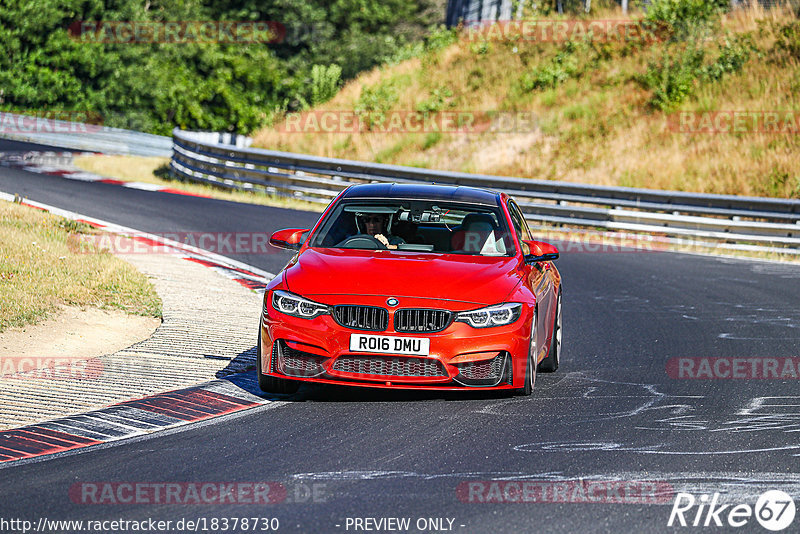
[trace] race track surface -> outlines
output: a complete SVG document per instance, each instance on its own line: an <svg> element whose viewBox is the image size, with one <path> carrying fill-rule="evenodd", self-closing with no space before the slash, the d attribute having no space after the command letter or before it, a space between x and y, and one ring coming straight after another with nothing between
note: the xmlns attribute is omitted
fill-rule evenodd
<svg viewBox="0 0 800 534"><path fill-rule="evenodd" d="M472 393L400 393L332 387L304 387L284 405L264 406L181 429L36 462L0 467L4 498L0 500L0 518L96 520L264 517L279 519L281 532L355 532L358 518L410 518L409 532L432 531L428 518L445 518L439 531L474 532L666 532L675 491L712 495L717 491L725 503L752 505L765 490L784 489L800 504L800 401L797 379L783 369L785 358L800 356L800 269L796 266L658 252L617 251L563 253L557 264L564 278L564 351L561 369L555 374L539 374L533 397L524 398ZM0 167L0 190L149 232L269 232L282 227L309 227L319 214L137 190L99 183L84 183ZM75 484L101 482L156 483L277 482L287 492L276 504L87 504L75 491ZM682 379L669 377L666 366L672 358L745 358L747 370L775 358L785 379ZM468 486L469 482L497 480L537 482L567 481L572 499L550 495L549 502L474 502L489 495L490 484ZM619 488L597 502L581 502L574 492L577 479L657 482L656 503L619 502ZM233 258L276 273L291 254L234 254ZM764 532L753 517L739 532ZM0 152L27 148L0 143ZM694 521L697 506L685 518Z"/></svg>

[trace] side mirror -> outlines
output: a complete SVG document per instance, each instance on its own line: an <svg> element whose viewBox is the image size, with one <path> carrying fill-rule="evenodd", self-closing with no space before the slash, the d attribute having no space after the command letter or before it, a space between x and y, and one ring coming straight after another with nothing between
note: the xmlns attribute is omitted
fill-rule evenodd
<svg viewBox="0 0 800 534"><path fill-rule="evenodd" d="M547 261L553 261L559 258L559 253L556 247L548 243L537 241L523 241L530 248L530 254L526 254L524 257L525 262L529 264Z"/></svg>
<svg viewBox="0 0 800 534"><path fill-rule="evenodd" d="M272 234L269 241L272 246L279 248L294 250L299 250L306 239L309 229L297 229L291 228L289 229L282 229Z"/></svg>

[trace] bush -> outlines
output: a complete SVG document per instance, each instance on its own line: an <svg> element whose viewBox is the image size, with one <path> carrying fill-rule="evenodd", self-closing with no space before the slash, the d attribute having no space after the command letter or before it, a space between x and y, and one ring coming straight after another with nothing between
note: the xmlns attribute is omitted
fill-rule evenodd
<svg viewBox="0 0 800 534"><path fill-rule="evenodd" d="M426 136L421 147L423 151L428 150L442 140L443 136L440 132L429 132Z"/></svg>
<svg viewBox="0 0 800 534"><path fill-rule="evenodd" d="M776 50L784 52L796 60L800 60L800 21L793 21L783 26L778 32L778 38L775 44Z"/></svg>
<svg viewBox="0 0 800 534"><path fill-rule="evenodd" d="M340 81L342 70L338 65L332 64L327 67L320 65L314 65L311 72L312 84L311 104L315 105L326 102L334 97L339 88Z"/></svg>
<svg viewBox="0 0 800 534"><path fill-rule="evenodd" d="M720 53L716 60L712 63L705 66L701 74L704 79L710 81L715 81L719 80L726 74L736 73L740 71L749 58L751 53L756 49L750 37L746 35L731 39L726 37L723 44L720 48Z"/></svg>
<svg viewBox="0 0 800 534"><path fill-rule="evenodd" d="M394 83L390 81L380 83L372 87L364 87L360 95L354 110L357 115L366 115L368 128L372 128L385 120L385 113L391 110L393 105L398 101L398 90Z"/></svg>
<svg viewBox="0 0 800 534"><path fill-rule="evenodd" d="M561 50L549 63L537 67L522 77L522 85L524 90L528 91L539 89L553 88L559 85L575 75L578 71L578 63L576 58L571 54Z"/></svg>
<svg viewBox="0 0 800 534"><path fill-rule="evenodd" d="M653 0L647 8L644 20L645 26L660 30L666 26L666 32L671 35L673 40L684 40L688 38L695 38L707 32L709 27L717 23L720 15L729 5L728 0Z"/></svg>
<svg viewBox="0 0 800 534"><path fill-rule="evenodd" d="M429 99L421 102L416 106L416 110L421 113L431 113L438 112L447 107L452 107L455 103L451 100L453 96L453 91L446 86L442 86L433 90Z"/></svg>
<svg viewBox="0 0 800 534"><path fill-rule="evenodd" d="M729 0L653 0L646 9L645 21L654 24L665 23L673 27L682 27L686 22L693 23L715 20L729 5Z"/></svg>
<svg viewBox="0 0 800 534"><path fill-rule="evenodd" d="M426 51L436 51L445 48L458 40L458 28L448 28L443 25L435 27L425 39L424 46Z"/></svg>
<svg viewBox="0 0 800 534"><path fill-rule="evenodd" d="M673 57L666 48L659 63L651 62L644 77L644 85L654 92L649 103L654 107L663 111L670 110L694 92L694 85L704 58L703 50L693 46L689 46Z"/></svg>
<svg viewBox="0 0 800 534"><path fill-rule="evenodd" d="M490 43L486 40L482 40L472 43L470 46L470 50L473 54L478 55L486 55L491 49Z"/></svg>
<svg viewBox="0 0 800 534"><path fill-rule="evenodd" d="M661 61L649 63L647 71L642 80L644 86L654 92L649 103L654 107L663 111L669 111L693 94L696 86L701 82L713 82L722 79L725 75L740 71L749 58L754 46L750 37L746 35L732 39L726 36L717 56L713 61L705 63L708 53L697 43L693 41L677 51L665 48Z"/></svg>

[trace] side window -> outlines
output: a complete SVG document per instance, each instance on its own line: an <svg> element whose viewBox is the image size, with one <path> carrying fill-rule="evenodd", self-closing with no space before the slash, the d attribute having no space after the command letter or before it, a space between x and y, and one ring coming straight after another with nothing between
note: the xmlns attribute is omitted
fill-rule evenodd
<svg viewBox="0 0 800 534"><path fill-rule="evenodd" d="M515 232L522 245L524 255L525 254L529 254L528 246L521 242L524 240L531 240L533 239L521 211L514 201L509 201L508 206Z"/></svg>
<svg viewBox="0 0 800 534"><path fill-rule="evenodd" d="M523 237L527 240L534 240L532 233L531 233L526 221L524 215L521 210L518 206L514 201L510 201L510 206L512 210L516 213L521 225Z"/></svg>

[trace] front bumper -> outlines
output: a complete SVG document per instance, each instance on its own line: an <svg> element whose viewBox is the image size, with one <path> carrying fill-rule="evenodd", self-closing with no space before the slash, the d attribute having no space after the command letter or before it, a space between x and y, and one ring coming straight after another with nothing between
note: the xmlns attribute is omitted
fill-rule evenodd
<svg viewBox="0 0 800 534"><path fill-rule="evenodd" d="M440 390L461 389L515 389L523 386L527 361L532 313L526 309L520 318L511 325L480 329L455 321L442 331L433 333L399 333L390 328L381 332L357 330L341 326L328 314L308 320L276 312L267 301L262 313L261 328L262 373L278 377L310 382L383 388ZM350 351L350 335L359 333L414 338L424 337L430 340L429 355L423 356L354 352Z"/></svg>

